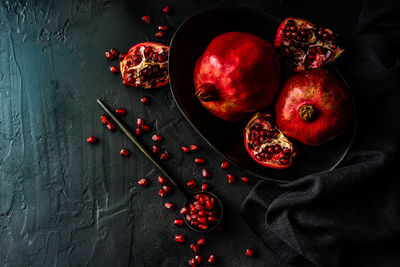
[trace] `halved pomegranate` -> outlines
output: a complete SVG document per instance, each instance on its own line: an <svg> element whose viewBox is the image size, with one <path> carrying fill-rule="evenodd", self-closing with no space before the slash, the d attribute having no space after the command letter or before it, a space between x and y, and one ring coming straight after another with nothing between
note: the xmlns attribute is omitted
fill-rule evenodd
<svg viewBox="0 0 400 267"><path fill-rule="evenodd" d="M328 63L333 61L341 55L345 51L336 44L336 36L332 31L321 26L316 27L313 23L301 18L295 18L289 17L284 20L278 29L276 37L273 45L278 48L278 53L284 64L287 68L295 72L322 67Z"/></svg>
<svg viewBox="0 0 400 267"><path fill-rule="evenodd" d="M168 68L168 57L169 47L160 43L144 42L145 43L140 43L132 47L120 63L120 69L124 85L128 85L134 87L148 89L161 87L169 83Z"/></svg>
<svg viewBox="0 0 400 267"><path fill-rule="evenodd" d="M253 160L265 167L277 169L283 169L291 166L294 157L296 153L293 145L289 140L276 126L272 115L267 112L258 112L249 121L244 130L244 141L246 150Z"/></svg>

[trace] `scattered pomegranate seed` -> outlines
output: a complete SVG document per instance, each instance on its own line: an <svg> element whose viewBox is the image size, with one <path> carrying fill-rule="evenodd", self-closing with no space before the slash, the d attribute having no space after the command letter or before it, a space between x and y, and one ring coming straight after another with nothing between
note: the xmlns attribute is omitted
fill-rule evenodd
<svg viewBox="0 0 400 267"><path fill-rule="evenodd" d="M162 9L163 13L168 14L169 14L170 10L170 7L167 5Z"/></svg>
<svg viewBox="0 0 400 267"><path fill-rule="evenodd" d="M168 185L164 185L163 187L163 191L164 190L166 194L170 194L172 190L172 188Z"/></svg>
<svg viewBox="0 0 400 267"><path fill-rule="evenodd" d="M162 136L155 134L152 136L152 140L156 142L161 142L163 138L162 137Z"/></svg>
<svg viewBox="0 0 400 267"><path fill-rule="evenodd" d="M149 125L143 125L142 127L143 131L148 132L152 129L151 128Z"/></svg>
<svg viewBox="0 0 400 267"><path fill-rule="evenodd" d="M109 51L107 51L106 50L105 55L108 60L113 60L114 59L114 55Z"/></svg>
<svg viewBox="0 0 400 267"><path fill-rule="evenodd" d="M228 183L232 184L233 183L235 182L235 178L232 174L228 174L227 177Z"/></svg>
<svg viewBox="0 0 400 267"><path fill-rule="evenodd" d="M106 126L109 131L114 131L115 130L115 126L110 122L108 122Z"/></svg>
<svg viewBox="0 0 400 267"><path fill-rule="evenodd" d="M214 264L216 261L216 256L211 254L208 259L208 261L210 264Z"/></svg>
<svg viewBox="0 0 400 267"><path fill-rule="evenodd" d="M246 250L246 256L251 257L255 256L254 255L254 250L251 248L250 248Z"/></svg>
<svg viewBox="0 0 400 267"><path fill-rule="evenodd" d="M226 161L222 163L221 166L222 169L228 169L229 165L230 165L228 161Z"/></svg>
<svg viewBox="0 0 400 267"><path fill-rule="evenodd" d="M182 226L184 221L181 219L175 219L174 221L174 225Z"/></svg>
<svg viewBox="0 0 400 267"><path fill-rule="evenodd" d="M148 184L148 180L144 178L142 180L141 178L138 182L139 185L142 186L147 186Z"/></svg>
<svg viewBox="0 0 400 267"><path fill-rule="evenodd" d="M190 145L190 150L193 151L199 151L200 148L199 145L195 144L191 144L193 145Z"/></svg>
<svg viewBox="0 0 400 267"><path fill-rule="evenodd" d="M191 249L197 254L199 250L199 248L198 244L190 244L190 249Z"/></svg>
<svg viewBox="0 0 400 267"><path fill-rule="evenodd" d="M245 183L248 184L249 183L249 179L247 177L243 176L242 178L241 176L241 180Z"/></svg>
<svg viewBox="0 0 400 267"><path fill-rule="evenodd" d="M204 231L208 230L208 225L206 224L201 224L197 227L201 230Z"/></svg>
<svg viewBox="0 0 400 267"><path fill-rule="evenodd" d="M146 22L146 23L150 23L151 21L151 19L149 15L147 14L145 14L142 18L142 20Z"/></svg>
<svg viewBox="0 0 400 267"><path fill-rule="evenodd" d="M125 157L128 157L130 154L129 150L128 150L124 148L122 150L121 148L120 154Z"/></svg>
<svg viewBox="0 0 400 267"><path fill-rule="evenodd" d="M195 259L197 263L201 263L203 261L203 257L201 255L197 255L196 254Z"/></svg>
<svg viewBox="0 0 400 267"><path fill-rule="evenodd" d="M126 56L128 54L124 53L121 53L119 57L120 60L123 60Z"/></svg>
<svg viewBox="0 0 400 267"><path fill-rule="evenodd" d="M110 50L111 54L115 57L118 57L119 53L116 49L112 48Z"/></svg>
<svg viewBox="0 0 400 267"><path fill-rule="evenodd" d="M141 99L141 103L145 104L146 106L148 104L150 100L149 99L148 97L142 97Z"/></svg>
<svg viewBox="0 0 400 267"><path fill-rule="evenodd" d="M196 267L196 262L194 258L192 258L188 261L190 266L192 267Z"/></svg>
<svg viewBox="0 0 400 267"><path fill-rule="evenodd" d="M160 147L156 145L154 145L153 144L152 149L153 154L157 154L160 150Z"/></svg>
<svg viewBox="0 0 400 267"><path fill-rule="evenodd" d="M172 211L175 209L175 204L168 202L167 202L164 204L166 208Z"/></svg>
<svg viewBox="0 0 400 267"><path fill-rule="evenodd" d="M186 153L190 151L190 149L188 147L184 146L183 147L182 145L181 150Z"/></svg>
<svg viewBox="0 0 400 267"><path fill-rule="evenodd" d="M125 116L126 114L126 110L122 108L117 108L115 112L120 116Z"/></svg>
<svg viewBox="0 0 400 267"><path fill-rule="evenodd" d="M144 123L144 120L140 118L137 118L137 119L136 123L138 127L142 127Z"/></svg>
<svg viewBox="0 0 400 267"><path fill-rule="evenodd" d="M201 165L205 164L205 162L204 158L196 158L195 161L196 164Z"/></svg>
<svg viewBox="0 0 400 267"><path fill-rule="evenodd" d="M119 70L116 66L112 65L110 67L110 71L115 74L118 74L119 72Z"/></svg>
<svg viewBox="0 0 400 267"><path fill-rule="evenodd" d="M201 246L205 245L206 243L205 239L204 238L200 238L197 242L198 245Z"/></svg>
<svg viewBox="0 0 400 267"><path fill-rule="evenodd" d="M165 36L165 32L161 31L158 32L154 35L157 37L164 37Z"/></svg>
<svg viewBox="0 0 400 267"><path fill-rule="evenodd" d="M90 136L87 138L87 142L89 143L92 143L93 144L97 142L97 138L94 136Z"/></svg>
<svg viewBox="0 0 400 267"><path fill-rule="evenodd" d="M207 191L209 188L210 187L209 184L205 183L203 183L201 187L202 192Z"/></svg>
<svg viewBox="0 0 400 267"><path fill-rule="evenodd" d="M166 192L162 189L161 188L158 192L158 195L162 197L166 197Z"/></svg>
<svg viewBox="0 0 400 267"><path fill-rule="evenodd" d="M160 157L160 160L166 160L170 157L168 152L166 151L162 153Z"/></svg>
<svg viewBox="0 0 400 267"><path fill-rule="evenodd" d="M160 176L158 176L158 182L161 184L166 184L167 182L168 181L164 178L166 177Z"/></svg>
<svg viewBox="0 0 400 267"><path fill-rule="evenodd" d="M207 178L206 179L210 177L211 176L208 170L207 169L203 169L202 172L202 174L203 178Z"/></svg>
<svg viewBox="0 0 400 267"><path fill-rule="evenodd" d="M183 215L187 213L188 211L187 207L182 207L180 211L180 215L181 213Z"/></svg>
<svg viewBox="0 0 400 267"><path fill-rule="evenodd" d="M135 133L138 137L139 136L143 133L142 132L141 128L136 128Z"/></svg>
<svg viewBox="0 0 400 267"><path fill-rule="evenodd" d="M100 120L101 118L101 121L103 124L107 124L109 122L108 119L106 115L101 115Z"/></svg>
<svg viewBox="0 0 400 267"><path fill-rule="evenodd" d="M185 241L185 235L183 234L179 234L175 236L175 241L181 243Z"/></svg>
<svg viewBox="0 0 400 267"><path fill-rule="evenodd" d="M197 183L195 180L192 179L187 182L187 187L190 189L192 189L196 187Z"/></svg>
<svg viewBox="0 0 400 267"><path fill-rule="evenodd" d="M161 31L166 31L170 28L167 26L158 26L158 30Z"/></svg>

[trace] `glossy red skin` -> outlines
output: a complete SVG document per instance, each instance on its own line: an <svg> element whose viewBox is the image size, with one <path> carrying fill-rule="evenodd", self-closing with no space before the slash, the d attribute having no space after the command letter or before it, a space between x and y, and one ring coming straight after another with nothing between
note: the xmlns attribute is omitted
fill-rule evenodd
<svg viewBox="0 0 400 267"><path fill-rule="evenodd" d="M242 119L252 112L265 108L271 104L274 100L279 87L280 77L279 61L272 46L264 40L252 34L241 32L227 32L216 37L212 40L204 53L196 63L194 71L194 81L195 91L198 92L200 86L205 83L212 83L219 89L220 95L218 100L210 101L206 102L200 101L203 106L216 116L227 121L236 121Z"/></svg>
<svg viewBox="0 0 400 267"><path fill-rule="evenodd" d="M353 114L351 95L343 82L333 74L324 69L316 69L293 75L286 80L275 104L276 118L277 125L284 134L297 140L305 144L314 146L323 145L342 133L351 125ZM299 107L304 104L310 104L317 109L318 114L315 120L311 121L304 121L300 116L298 112Z"/></svg>

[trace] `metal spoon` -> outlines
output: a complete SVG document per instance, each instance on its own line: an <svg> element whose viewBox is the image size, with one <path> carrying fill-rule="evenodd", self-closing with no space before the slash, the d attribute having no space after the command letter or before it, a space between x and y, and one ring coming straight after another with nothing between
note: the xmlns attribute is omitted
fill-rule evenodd
<svg viewBox="0 0 400 267"><path fill-rule="evenodd" d="M97 99L97 102L100 106L111 118L119 127L122 131L139 149L154 165L156 167L160 170L164 177L184 195L186 199L184 206L186 206L189 210L189 204L195 202L194 196L200 193L204 194L208 194L216 199L219 207L215 208L219 210L219 217L217 223L207 230L202 230L195 228L186 220L185 215L183 218L186 224L191 230L202 233L211 231L217 227L220 223L223 215L223 208L222 203L218 197L214 194L210 192L206 191L202 192L191 193L168 173L147 150L135 136L131 132L113 113L100 99Z"/></svg>

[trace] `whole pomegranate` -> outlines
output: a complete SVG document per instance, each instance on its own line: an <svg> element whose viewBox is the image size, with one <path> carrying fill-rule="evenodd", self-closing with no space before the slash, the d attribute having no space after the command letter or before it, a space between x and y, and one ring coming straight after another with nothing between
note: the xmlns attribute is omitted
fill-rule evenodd
<svg viewBox="0 0 400 267"><path fill-rule="evenodd" d="M194 69L194 80L195 94L198 98L203 106L216 116L228 121L236 121L241 119L253 112L267 107L272 103L278 90L280 79L280 72L278 59L273 47L266 41L252 34L241 32L227 32L216 37L211 41L203 55L198 60Z"/></svg>
<svg viewBox="0 0 400 267"><path fill-rule="evenodd" d="M296 74L288 78L285 82L276 102L275 108L277 125L284 134L297 140L305 144L315 146L324 144L331 140L345 131L351 124L353 115L352 102L350 94L343 82L334 75L325 69L316 69Z"/></svg>

